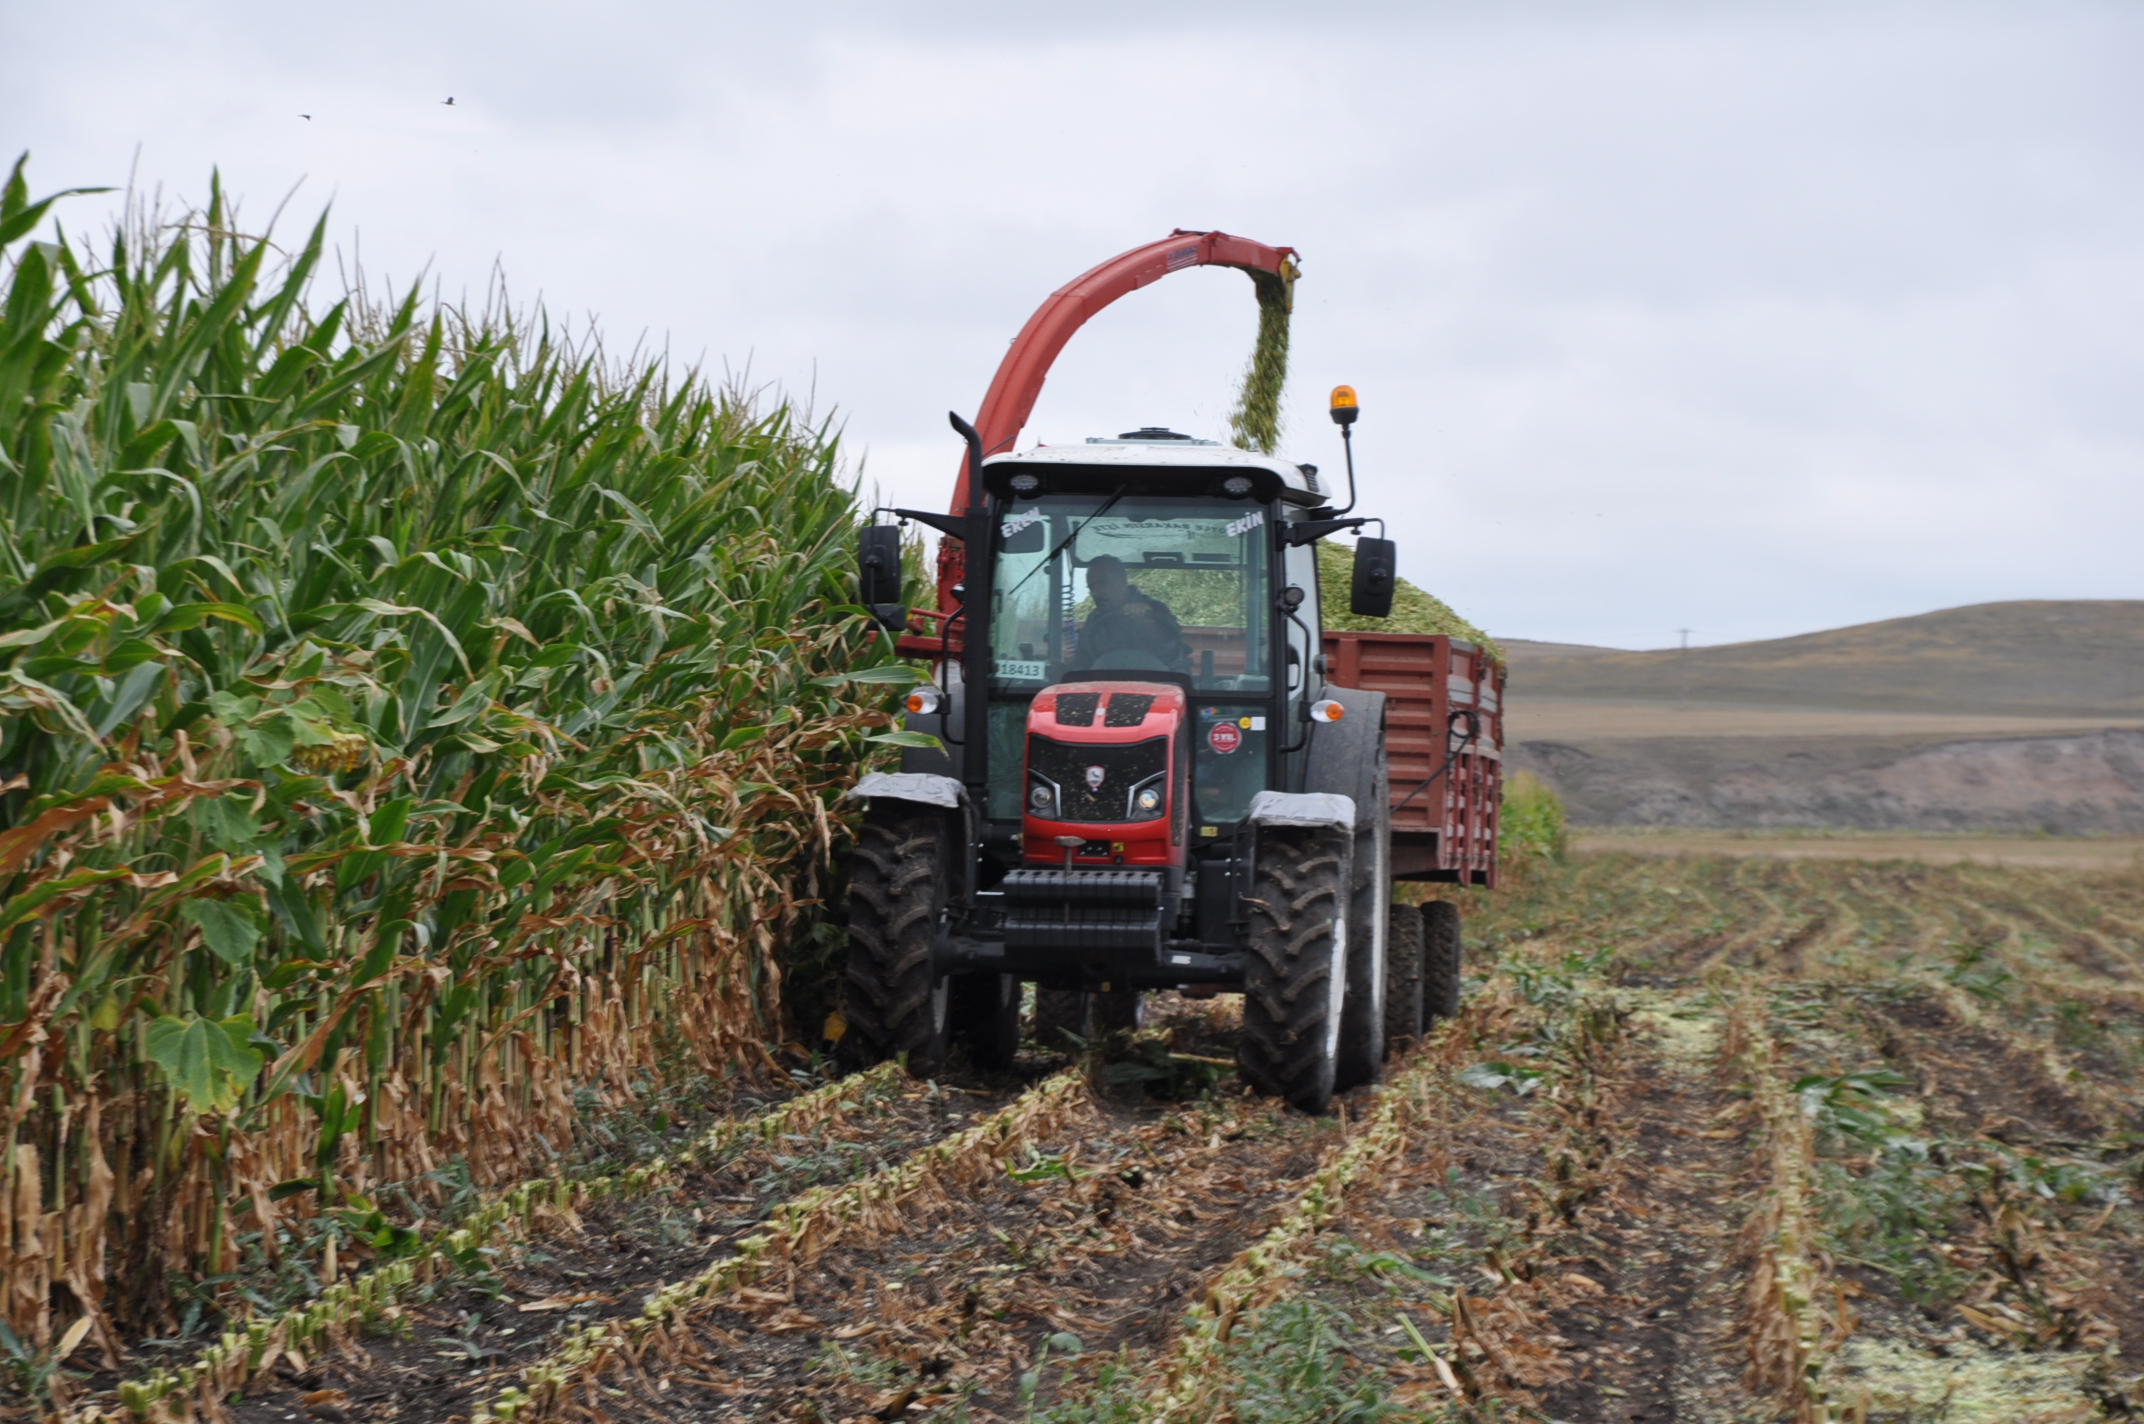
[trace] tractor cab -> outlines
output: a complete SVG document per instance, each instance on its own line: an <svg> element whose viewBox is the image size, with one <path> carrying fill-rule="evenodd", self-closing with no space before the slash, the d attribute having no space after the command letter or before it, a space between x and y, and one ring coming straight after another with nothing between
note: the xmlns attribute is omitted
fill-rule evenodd
<svg viewBox="0 0 2144 1424"><path fill-rule="evenodd" d="M1187 833L1193 841L1222 841L1243 820L1256 793L1283 785L1302 738L1280 736L1310 688L1318 613L1313 549L1288 545L1286 532L1322 500L1315 469L1150 430L1116 439L1000 457L985 464L984 482L998 508L989 619L991 740L1009 754L992 758L987 810L997 840L1004 840L1042 792L1016 753L1027 733L1030 703L1048 688L1106 679L1149 682L1174 691L1184 710ZM1300 591L1292 608L1280 601L1288 588Z"/></svg>

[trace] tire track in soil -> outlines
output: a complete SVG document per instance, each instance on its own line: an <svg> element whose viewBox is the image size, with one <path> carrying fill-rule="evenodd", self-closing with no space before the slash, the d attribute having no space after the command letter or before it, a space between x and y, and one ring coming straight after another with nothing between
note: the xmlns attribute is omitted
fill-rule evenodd
<svg viewBox="0 0 2144 1424"><path fill-rule="evenodd" d="M809 1086L777 1076L767 1081L733 1080L720 1092L706 1086L671 1099L679 1110L666 1151L609 1170L586 1172L590 1163L569 1158L549 1174L483 1193L479 1206L442 1221L408 1221L428 1243L414 1259L366 1261L363 1251L346 1256L335 1290L347 1293L378 1285L380 1267L409 1268L403 1283L372 1294L373 1306L398 1305L436 1272L460 1270L441 1251L457 1234L517 1246L548 1232L562 1213L554 1194L567 1183L584 1212L590 1199L641 1197L655 1184L699 1163L721 1160L801 1110L800 1127L870 1110L869 1101L884 1092L878 1081L855 1078ZM96 1370L64 1417L70 1421L130 1420L136 1416L120 1399L122 1389L139 1390L149 1413L192 1410L202 1389L233 1393L254 1388L256 1367L273 1367L287 1345L301 1358L319 1355L324 1343L345 1341L357 1312L331 1304L329 1297L223 1320L223 1342L254 1340L250 1360L243 1351L225 1362L187 1340L141 1342L124 1368ZM830 1091L858 1102L823 1105ZM180 1381L187 1375L202 1381L189 1391ZM566 1178L560 1167L582 1168Z"/></svg>
<svg viewBox="0 0 2144 1424"><path fill-rule="evenodd" d="M974 1420L1016 1417L1018 1376L1032 1364L1044 1337L1069 1331L1084 1347L1068 1381L1053 1364L1036 1402L1083 1388L1090 1369L1123 1349L1136 1360L1169 1342L1184 1304L1273 1223L1338 1134L1330 1124L1284 1114L1273 1101L1240 1097L1220 1122L1202 1122L1195 1111L1099 1101L1093 1127L1044 1144L1043 1162L1060 1154L1071 1175L1004 1174L932 1220L912 1222L870 1246L836 1246L788 1278L782 1290L745 1293L693 1323L685 1363L610 1376L601 1381L603 1414L616 1421L700 1421L805 1409L804 1417L840 1420L938 1407L964 1398Z"/></svg>
<svg viewBox="0 0 2144 1424"><path fill-rule="evenodd" d="M1412 1133L1403 1158L1348 1199L1327 1239L1327 1252L1281 1300L1300 1294L1336 1306L1364 1332L1343 1347L1351 1372L1383 1372L1392 1399L1411 1408L1450 1404L1450 1384L1409 1352L1394 1315L1408 1318L1458 1371L1460 1386L1571 1424L1610 1420L1734 1419L1754 1402L1742 1385L1737 1312L1743 1275L1734 1257L1747 1206L1741 1191L1750 1136L1741 1099L1713 1080L1717 1011L1688 1008L1691 996L1627 989L1602 998L1636 1011L1636 1023L1605 1059L1572 1060L1557 1092L1529 1096L1447 1087L1432 1130ZM1398 1277L1366 1276L1347 1262L1381 1258L1413 1261L1445 1275L1449 1296ZM1462 1048L1453 1065L1490 1055L1519 1025L1509 1023ZM1462 1292L1471 1302L1464 1317L1453 1302Z"/></svg>
<svg viewBox="0 0 2144 1424"><path fill-rule="evenodd" d="M450 1279L431 1301L406 1300L387 1322L398 1332L355 1341L344 1351L298 1364L286 1356L244 1398L223 1406L235 1424L286 1424L293 1418L391 1419L416 1424L463 1419L572 1327L637 1315L648 1292L727 1256L775 1204L818 1182L853 1180L912 1153L1002 1106L1013 1094L954 1088L934 1093L919 1085L905 1091L893 1111L837 1121L801 1142L756 1146L720 1165L689 1169L673 1188L626 1199L605 1199L580 1216L580 1227L547 1235L497 1257L498 1291L466 1278Z"/></svg>
<svg viewBox="0 0 2144 1424"><path fill-rule="evenodd" d="M1746 1205L1741 1193L1748 1163L1749 1130L1742 1101L1712 1078L1712 1033L1677 1032L1671 1025L1681 1001L1669 999L1641 1013L1628 1064L1618 1076L1620 1139L1605 1167L1600 1204L1585 1220L1584 1255L1570 1259L1563 1294L1580 1298L1551 1312L1554 1332L1569 1342L1562 1353L1575 1377L1544 1391L1542 1406L1549 1416L1573 1424L1732 1419L1752 1402L1742 1384L1736 1312L1743 1278L1733 1259Z"/></svg>
<svg viewBox="0 0 2144 1424"><path fill-rule="evenodd" d="M1936 1113L1959 1136L1988 1136L1998 1141L2089 1148L2114 1130L2135 1125L2103 1120L2086 1100L2051 1078L2043 1060L1998 1034L1966 1022L1935 997L1916 995L1868 1001L1868 1015L1880 1050L1929 1094Z"/></svg>

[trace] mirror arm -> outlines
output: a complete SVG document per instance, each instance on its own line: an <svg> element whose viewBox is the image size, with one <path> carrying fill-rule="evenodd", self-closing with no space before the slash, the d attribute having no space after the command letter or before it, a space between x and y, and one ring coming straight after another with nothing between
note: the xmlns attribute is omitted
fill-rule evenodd
<svg viewBox="0 0 2144 1424"><path fill-rule="evenodd" d="M1302 521L1284 526L1286 543L1290 547L1302 547L1341 530L1359 528L1373 521L1370 517L1338 518ZM1382 519L1377 521L1382 529Z"/></svg>
<svg viewBox="0 0 2144 1424"><path fill-rule="evenodd" d="M884 510L904 520L913 520L924 524L948 536L966 541L969 533L967 517L897 508Z"/></svg>

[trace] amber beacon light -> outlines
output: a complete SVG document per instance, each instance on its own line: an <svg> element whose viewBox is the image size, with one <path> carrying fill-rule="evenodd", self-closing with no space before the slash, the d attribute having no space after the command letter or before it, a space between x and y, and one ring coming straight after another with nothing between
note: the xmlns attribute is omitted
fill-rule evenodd
<svg viewBox="0 0 2144 1424"><path fill-rule="evenodd" d="M1340 384L1333 389L1330 400L1330 412L1332 420L1337 424L1344 426L1352 425L1359 417L1359 406L1354 388Z"/></svg>

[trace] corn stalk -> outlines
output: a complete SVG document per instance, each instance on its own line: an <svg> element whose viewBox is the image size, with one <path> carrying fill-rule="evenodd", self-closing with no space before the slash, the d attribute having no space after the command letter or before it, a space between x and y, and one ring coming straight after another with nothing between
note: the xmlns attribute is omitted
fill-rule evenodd
<svg viewBox="0 0 2144 1424"><path fill-rule="evenodd" d="M24 242L48 205L29 201L20 163L0 192L0 1083L1 1317L39 1347L87 1317L111 1367L123 1333L169 1328L171 1287L279 1259L300 1217L366 1220L381 1184L425 1185L457 1159L480 1188L517 1181L528 1159L566 1151L583 1107L621 1103L653 1076L748 1069L781 1034L778 944L817 898L846 783L886 714L843 670L875 661L840 574L855 508L830 427L648 360L613 365L497 299L481 310L312 297L326 217L290 253L243 234L219 187L203 212L169 224L137 209L107 244ZM341 1228L343 1250L326 1288L372 1248Z"/></svg>

